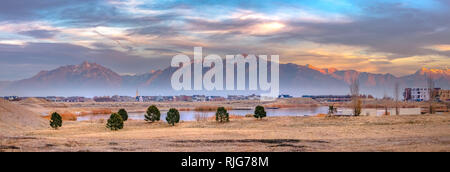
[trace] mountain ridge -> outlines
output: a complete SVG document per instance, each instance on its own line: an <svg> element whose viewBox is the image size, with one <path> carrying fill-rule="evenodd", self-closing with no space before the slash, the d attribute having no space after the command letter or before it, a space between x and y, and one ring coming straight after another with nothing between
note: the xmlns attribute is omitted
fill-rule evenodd
<svg viewBox="0 0 450 172"><path fill-rule="evenodd" d="M177 68L170 67L138 75L120 75L112 70L95 63L90 63L86 61L78 65L70 65L62 66L52 70L43 70L30 78L16 81L4 82L0 82L0 93L4 95L6 94L25 95L29 96L42 94L53 95L67 95L70 91L74 95L113 95L118 94L133 95L135 89L140 89L144 92L150 95L161 94L173 94L170 84L171 75ZM348 86L354 76L358 76L360 82L362 93L378 96L382 96L392 92L395 83L399 83L403 87L426 87L426 78L430 76L434 79L437 87L449 88L450 82L450 69L433 69L423 68L412 74L398 77L388 73L384 74L377 74L366 72L361 72L354 70L339 70L335 68L320 68L310 65L301 65L290 63L285 64L280 64L280 93L298 96L306 94L348 94ZM218 91L210 93L227 94L246 94L257 93L250 91L232 92ZM182 91L177 94L204 94L204 91ZM203 72L208 71L204 68Z"/></svg>

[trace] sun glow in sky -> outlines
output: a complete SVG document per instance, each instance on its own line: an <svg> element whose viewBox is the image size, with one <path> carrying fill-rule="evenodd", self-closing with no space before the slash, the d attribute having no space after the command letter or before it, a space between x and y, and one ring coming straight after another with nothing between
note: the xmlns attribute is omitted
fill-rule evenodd
<svg viewBox="0 0 450 172"><path fill-rule="evenodd" d="M142 73L167 67L172 57L179 53L192 54L193 46L202 46L205 52L223 55L230 54L279 54L282 63L310 64L324 68L350 69L378 73L391 73L398 76L409 74L423 67L434 68L446 68L450 64L450 2L446 0L419 0L415 1L399 0L366 1L362 0L277 0L255 0L245 1L231 0L223 1L177 0L164 1L144 0L69 0L65 1L55 0L31 1L21 2L14 0L2 0L0 7L0 81L28 78L41 70L48 70L63 65L78 64L85 60L102 64L120 73Z"/></svg>

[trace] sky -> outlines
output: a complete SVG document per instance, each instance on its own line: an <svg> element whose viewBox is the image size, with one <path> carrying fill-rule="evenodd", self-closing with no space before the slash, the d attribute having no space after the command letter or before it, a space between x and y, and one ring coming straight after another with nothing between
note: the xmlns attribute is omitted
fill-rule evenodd
<svg viewBox="0 0 450 172"><path fill-rule="evenodd" d="M43 70L50 70L63 65L79 64L85 61L94 62L105 66L121 74L140 74L168 67L173 56L180 53L189 55L193 54L193 47L199 46L203 47L204 54L217 54L222 55L233 54L280 55L281 63L309 64L322 68L350 69L376 73L389 73L399 76L413 73L423 67L446 69L450 64L450 1L446 0L303 0L248 0L244 1L232 0L184 0L10 0L1 0L0 5L0 81L26 79Z"/></svg>

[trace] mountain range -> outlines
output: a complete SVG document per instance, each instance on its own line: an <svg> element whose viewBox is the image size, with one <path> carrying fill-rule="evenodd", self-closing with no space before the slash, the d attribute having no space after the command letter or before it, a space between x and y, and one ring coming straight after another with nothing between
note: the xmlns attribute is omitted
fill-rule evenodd
<svg viewBox="0 0 450 172"><path fill-rule="evenodd" d="M255 91L176 91L172 90L170 78L172 74L178 68L168 67L162 70L158 70L143 74L137 75L120 75L112 70L95 63L83 62L83 64L63 66L53 70L47 71L42 71L30 78L16 81L6 81L0 82L0 95L37 96L85 96L124 95L133 96L138 89L141 95L179 95L183 94L190 95L194 94L215 95L222 95L239 94L246 95L259 92ZM435 86L445 89L449 89L450 85L450 69L431 69L423 68L412 74L400 77L389 74L376 74L365 72L360 72L353 70L340 70L333 68L322 69L311 65L300 65L290 63L286 64L280 64L280 93L296 96L309 95L322 95L337 94L344 95L349 93L349 84L353 76L358 76L360 83L360 89L362 94L371 94L380 98L385 95L392 96L395 83L399 83L401 88L412 87L426 87L427 77L431 77L435 82ZM203 72L208 71L205 68Z"/></svg>

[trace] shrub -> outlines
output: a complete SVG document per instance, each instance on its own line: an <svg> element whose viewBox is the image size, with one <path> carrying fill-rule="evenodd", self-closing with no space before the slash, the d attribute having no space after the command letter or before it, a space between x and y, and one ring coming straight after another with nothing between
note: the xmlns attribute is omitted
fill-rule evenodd
<svg viewBox="0 0 450 172"><path fill-rule="evenodd" d="M254 114L246 114L245 117L248 118L254 117Z"/></svg>
<svg viewBox="0 0 450 172"><path fill-rule="evenodd" d="M178 110L174 108L171 108L167 113L166 121L169 122L167 123L173 126L176 124L174 123L178 123L180 118L180 115Z"/></svg>
<svg viewBox="0 0 450 172"><path fill-rule="evenodd" d="M145 121L153 122L161 120L160 119L160 112L158 108L154 105L150 105L152 106L149 106L146 113L144 117L145 117Z"/></svg>
<svg viewBox="0 0 450 172"><path fill-rule="evenodd" d="M260 119L261 119L265 117L266 117L266 111L265 111L263 106L258 106L255 108L254 117Z"/></svg>
<svg viewBox="0 0 450 172"><path fill-rule="evenodd" d="M50 126L55 129L57 129L62 126L62 117L56 112L54 112L51 116L50 122Z"/></svg>
<svg viewBox="0 0 450 172"><path fill-rule="evenodd" d="M206 121L208 120L208 114L206 113L200 112L196 112L194 117L197 122Z"/></svg>
<svg viewBox="0 0 450 172"><path fill-rule="evenodd" d="M229 122L229 114L228 114L226 109L224 107L221 107L217 108L217 110L215 116L216 114L216 121L221 122Z"/></svg>
<svg viewBox="0 0 450 172"><path fill-rule="evenodd" d="M331 105L329 106L328 115L333 115L337 112L337 108L335 107L333 106L335 105Z"/></svg>
<svg viewBox="0 0 450 172"><path fill-rule="evenodd" d="M123 121L127 121L128 117L128 114L126 110L124 109L120 109L118 112L118 114L122 117Z"/></svg>
<svg viewBox="0 0 450 172"><path fill-rule="evenodd" d="M109 129L114 130L118 130L123 128L123 121L122 117L118 114L116 113L112 113L110 117L107 122L106 127Z"/></svg>

